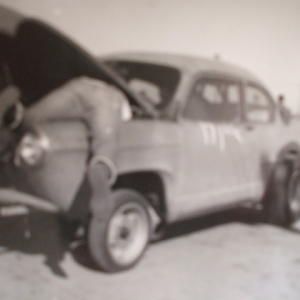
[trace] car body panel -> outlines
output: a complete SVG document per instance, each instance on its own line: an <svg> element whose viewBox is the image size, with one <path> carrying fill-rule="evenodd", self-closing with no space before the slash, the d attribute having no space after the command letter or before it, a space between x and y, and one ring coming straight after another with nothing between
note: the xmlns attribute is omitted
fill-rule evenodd
<svg viewBox="0 0 300 300"><path fill-rule="evenodd" d="M20 99L27 111L46 94L75 77L86 76L102 80L119 88L124 94L132 105L139 107L149 116L155 116L155 110L144 101L133 94L122 79L113 70L98 62L82 48L56 30L41 21L24 16L4 7L0 6L0 72L3 66L6 84L17 86L21 95ZM79 120L73 123L68 120L49 124L40 124L38 130L49 142L45 154L43 167L39 166L34 168L21 165L12 167L10 178L18 188L24 191L49 200L59 205L61 209L65 211L69 209L85 176L88 153L88 136L87 131Z"/></svg>
<svg viewBox="0 0 300 300"><path fill-rule="evenodd" d="M118 53L100 57L100 61L128 61L153 64L170 66L179 69L182 73L189 72L193 76L199 73L223 74L227 74L230 76L234 75L238 78L245 78L256 81L260 81L255 75L248 71L235 65L223 62L220 65L220 61L209 59L203 57L188 55L165 53L157 53L135 52L123 53Z"/></svg>
<svg viewBox="0 0 300 300"><path fill-rule="evenodd" d="M252 74L244 69L219 61L173 54L128 53L107 56L100 59L108 64L122 62L164 67L164 71L178 72L177 80L167 105L160 108L145 97L135 91L121 74L93 58L78 46L48 26L38 21L22 17L18 15L0 19L0 31L9 36L15 44L14 56L9 56L5 47L9 65L12 69L12 81L20 88L27 111L43 96L72 78L80 76L89 76L112 84L121 89L131 104L133 111L139 109L132 119L122 124L116 144L117 156L113 163L116 169L117 180L128 175L148 173L155 174L161 179L164 192L161 201L164 201L166 209L165 216L166 222L172 222L191 217L212 210L221 209L230 205L236 205L249 200L255 203L261 200L266 189L275 164L288 153L299 156L299 143L300 123L293 120L286 124L280 117L275 103L263 83ZM16 187L23 191L48 200L56 204L60 210L66 213L71 210L86 181L87 169L91 155L90 142L91 138L85 125L80 119L63 119L41 123L34 130L42 142L45 151L43 159L39 165L29 166L20 160L17 146L12 166ZM202 97L206 88L206 99L213 95L213 101L206 103L212 111L217 112L215 121L203 118L194 119L185 111L194 95L198 93ZM237 119L224 120L225 107L238 107L236 113ZM253 83L257 94L262 93L262 99L266 101L265 106L255 102L250 93ZM90 194L85 193L82 201L87 207ZM153 72L154 84L161 74ZM237 96L237 102L230 92L233 87ZM220 101L214 96L216 91L222 96ZM151 84L147 86L155 95L156 91ZM229 105L218 107L219 103Z"/></svg>
<svg viewBox="0 0 300 300"><path fill-rule="evenodd" d="M88 148L87 131L83 122L71 121L63 121L43 124L39 127L41 138L46 139L45 154L40 165L34 166L28 166L20 161L15 172L19 174L19 181L22 181L30 191L34 195L48 200L54 203L63 211L68 211L71 207L85 176L88 157Z"/></svg>
<svg viewBox="0 0 300 300"><path fill-rule="evenodd" d="M225 206L237 204L245 201L260 202L264 194L274 165L279 161L281 153L298 150L300 123L293 120L286 125L281 119L274 101L264 84L253 74L240 68L222 62L199 58L173 54L141 53L118 53L101 58L109 64L121 62L160 65L176 68L180 71L180 80L170 105L162 113L165 119L177 126L180 138L179 142L180 156L177 172L174 177L172 199L166 199L168 204L169 220L183 219ZM182 115L193 86L200 78L216 80L233 80L240 84L244 94L244 87L253 83L263 89L272 102L270 109L274 115L273 120L267 123L254 123L245 121L245 107L241 107L241 119L236 122L207 122L186 120ZM240 95L243 99L246 95Z"/></svg>

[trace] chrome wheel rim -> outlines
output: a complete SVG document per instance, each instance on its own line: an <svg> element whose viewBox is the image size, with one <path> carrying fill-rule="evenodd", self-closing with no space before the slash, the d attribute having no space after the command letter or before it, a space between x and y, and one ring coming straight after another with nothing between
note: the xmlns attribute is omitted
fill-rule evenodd
<svg viewBox="0 0 300 300"><path fill-rule="evenodd" d="M108 233L107 237L108 243L108 251L113 261L120 265L129 265L135 262L142 254L149 240L149 222L146 210L139 204L132 202L133 203L128 203L121 206L115 211L108 225Z"/></svg>

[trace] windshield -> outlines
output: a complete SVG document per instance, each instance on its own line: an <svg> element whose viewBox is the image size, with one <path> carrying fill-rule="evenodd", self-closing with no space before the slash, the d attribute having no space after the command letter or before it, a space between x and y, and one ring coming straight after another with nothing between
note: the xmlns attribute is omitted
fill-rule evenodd
<svg viewBox="0 0 300 300"><path fill-rule="evenodd" d="M121 76L125 79L132 91L145 99L153 105L157 109L161 110L169 104L173 97L180 78L180 74L178 70L174 68L160 65L136 62L115 60L109 60L105 62L116 71Z"/></svg>

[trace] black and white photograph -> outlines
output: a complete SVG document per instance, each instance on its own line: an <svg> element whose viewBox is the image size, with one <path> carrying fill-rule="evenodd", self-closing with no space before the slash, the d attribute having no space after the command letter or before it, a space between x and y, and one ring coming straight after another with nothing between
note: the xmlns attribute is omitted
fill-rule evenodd
<svg viewBox="0 0 300 300"><path fill-rule="evenodd" d="M0 300L174 300L282 300L300 300L300 0L0 0Z"/></svg>

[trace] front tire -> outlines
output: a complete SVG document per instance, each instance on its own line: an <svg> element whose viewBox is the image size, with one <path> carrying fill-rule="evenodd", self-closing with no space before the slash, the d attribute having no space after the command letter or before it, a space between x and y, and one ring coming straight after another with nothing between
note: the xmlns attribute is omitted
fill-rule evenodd
<svg viewBox="0 0 300 300"><path fill-rule="evenodd" d="M106 218L100 221L93 217L90 222L88 234L88 244L91 255L97 265L103 270L107 272L116 272L125 270L134 266L140 259L144 253L149 242L150 234L150 220L146 205L146 201L143 196L136 192L128 189L123 189L112 192L112 200L114 204L113 208Z"/></svg>

